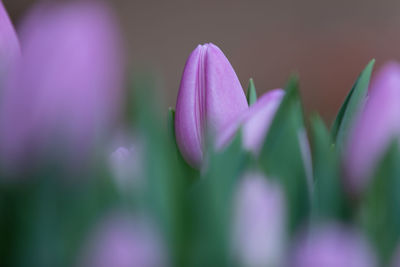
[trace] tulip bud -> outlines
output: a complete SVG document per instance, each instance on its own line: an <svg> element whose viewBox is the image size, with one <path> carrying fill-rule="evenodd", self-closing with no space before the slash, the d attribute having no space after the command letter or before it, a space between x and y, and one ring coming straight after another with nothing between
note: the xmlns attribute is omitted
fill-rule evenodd
<svg viewBox="0 0 400 267"><path fill-rule="evenodd" d="M20 54L20 48L18 39L14 28L12 24L2 1L0 1L0 72L1 76L6 75L5 72L8 72L11 67L15 64L15 61L19 58Z"/></svg>
<svg viewBox="0 0 400 267"><path fill-rule="evenodd" d="M151 223L147 220L135 218L124 214L114 214L98 225L90 236L83 249L81 257L78 266L85 267L160 267L168 265L164 248L159 235Z"/></svg>
<svg viewBox="0 0 400 267"><path fill-rule="evenodd" d="M236 196L233 235L233 254L242 266L251 267L274 266L281 266L285 243L286 235L286 208L284 195L279 185L272 182L262 175L257 173L253 173L245 176L242 182L240 183L238 192Z"/></svg>
<svg viewBox="0 0 400 267"><path fill-rule="evenodd" d="M220 49L216 46L212 44L207 44L203 45L199 45L192 53L188 59L185 66L179 90L176 107L175 123L176 141L183 156L188 163L194 167L199 168L202 162L205 136L210 133L213 135L218 136L228 124L234 120L248 108L246 98L240 83L233 69L228 60Z"/></svg>
<svg viewBox="0 0 400 267"><path fill-rule="evenodd" d="M322 266L337 267L372 267L377 266L375 256L371 248L364 238L356 232L337 225L330 225L310 230L309 234L303 234L295 244L294 253L289 266L298 267L318 267Z"/></svg>
<svg viewBox="0 0 400 267"><path fill-rule="evenodd" d="M374 78L369 89L368 97L359 115L356 120L348 141L344 162L347 178L346 182L352 192L357 194L362 192L368 184L371 177L380 159L388 148L390 144L395 138L398 139L400 135L400 64L392 62L385 65Z"/></svg>
<svg viewBox="0 0 400 267"><path fill-rule="evenodd" d="M0 149L3 162L10 166L22 160L29 162L50 147L53 152L62 150L62 154L74 154L69 158L78 162L93 148L94 142L105 135L108 129L115 120L119 109L122 84L122 69L120 51L119 34L113 18L106 7L96 2L40 5L32 11L22 25L21 38L23 54L0 97Z"/></svg>

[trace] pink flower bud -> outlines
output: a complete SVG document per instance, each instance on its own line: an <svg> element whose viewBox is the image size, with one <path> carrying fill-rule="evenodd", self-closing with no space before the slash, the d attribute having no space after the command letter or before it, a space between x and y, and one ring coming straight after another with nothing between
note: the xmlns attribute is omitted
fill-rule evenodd
<svg viewBox="0 0 400 267"><path fill-rule="evenodd" d="M230 63L221 50L216 46L212 44L206 44L204 45L199 45L192 53L188 59L185 66L179 90L176 107L175 127L177 143L182 154L186 161L194 167L198 168L202 165L204 144L205 138L207 134L218 136L230 123L247 110L248 106L246 98L240 83Z"/></svg>
<svg viewBox="0 0 400 267"><path fill-rule="evenodd" d="M255 173L251 173L246 175L240 184L236 199L234 222L233 243L234 255L242 266L251 267L274 266L281 266L286 238L286 203L284 195L279 185L268 179L261 174Z"/></svg>

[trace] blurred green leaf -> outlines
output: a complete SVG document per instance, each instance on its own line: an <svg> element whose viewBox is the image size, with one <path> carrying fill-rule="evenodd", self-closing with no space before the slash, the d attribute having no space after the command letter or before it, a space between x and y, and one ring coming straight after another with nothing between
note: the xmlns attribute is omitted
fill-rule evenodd
<svg viewBox="0 0 400 267"><path fill-rule="evenodd" d="M310 194L308 181L300 144L299 135L304 129L303 113L300 101L297 78L294 77L290 79L286 89L286 93L277 111L268 133L259 157L260 167L266 173L267 177L277 179L282 185L285 190L288 201L289 217L289 228L292 233L296 228L305 220L309 214L310 206Z"/></svg>
<svg viewBox="0 0 400 267"><path fill-rule="evenodd" d="M178 148L177 141L176 143L175 128L175 109L170 107L168 111L168 127L170 142L172 147L175 148L175 154L174 152L177 161L180 166L187 175L186 176L191 180L198 178L198 171L191 167L184 159Z"/></svg>
<svg viewBox="0 0 400 267"><path fill-rule="evenodd" d="M191 219L189 215L189 207L187 191L192 181L197 180L198 172L189 167L182 159L176 145L173 122L174 122L174 113L171 109L168 114L167 120L158 116L158 109L154 106L158 104L151 96L154 89L151 82L141 81L137 81L135 88L135 104L136 108L135 127L142 137L145 149L143 154L144 170L143 177L146 185L142 207L145 212L151 214L155 218L165 235L171 254L172 266L187 266L189 245L191 237Z"/></svg>
<svg viewBox="0 0 400 267"><path fill-rule="evenodd" d="M256 102L257 100L257 95L256 90L253 79L251 78L250 78L248 87L246 96L249 106L250 106Z"/></svg>
<svg viewBox="0 0 400 267"><path fill-rule="evenodd" d="M192 213L193 219L194 233L195 237L193 241L192 252L193 257L190 266L234 266L229 258L231 222L232 202L236 188L236 184L243 173L249 159L248 154L243 151L240 131L229 146L221 152L215 152L211 148L207 160L208 166L203 176L193 187L191 191Z"/></svg>
<svg viewBox="0 0 400 267"><path fill-rule="evenodd" d="M36 266L40 267L51 266L68 266L75 265L83 243L89 231L97 219L111 206L115 204L118 200L117 194L108 174L102 169L101 173L81 172L79 177L72 177L64 169L51 168L38 170L25 178L27 179L13 188L9 188L7 204L12 207L7 214L9 222L4 229L11 232L9 245L10 249L5 266Z"/></svg>
<svg viewBox="0 0 400 267"><path fill-rule="evenodd" d="M332 145L332 142L330 134L326 126L320 117L316 115L312 117L311 124L313 151L314 186L312 194L312 220L321 221L337 221L349 219L349 210L345 207L348 207L347 198L346 194L343 192L343 188L340 180L339 169L339 158L337 152Z"/></svg>
<svg viewBox="0 0 400 267"><path fill-rule="evenodd" d="M392 144L383 158L382 162L363 199L362 200L361 215L362 224L371 238L381 258L383 266L388 266L392 255L400 240L400 163L400 151L397 141Z"/></svg>
<svg viewBox="0 0 400 267"><path fill-rule="evenodd" d="M375 61L373 58L368 64L365 68L361 73L347 96L338 113L331 130L332 137L335 144L340 151L343 145L346 140L349 131L353 122L353 120L360 108L360 104L361 106L366 97L370 80L371 74Z"/></svg>

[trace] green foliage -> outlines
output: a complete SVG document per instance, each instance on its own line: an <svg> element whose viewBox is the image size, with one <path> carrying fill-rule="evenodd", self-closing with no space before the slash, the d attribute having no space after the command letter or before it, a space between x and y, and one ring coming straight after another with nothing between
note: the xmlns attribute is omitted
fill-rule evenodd
<svg viewBox="0 0 400 267"><path fill-rule="evenodd" d="M257 95L256 90L253 79L251 78L250 78L248 87L246 96L249 106L250 106L256 102L257 100Z"/></svg>
<svg viewBox="0 0 400 267"><path fill-rule="evenodd" d="M189 266L232 266L233 263L229 262L228 254L229 256L230 231L232 207L232 202L238 180L244 172L249 158L247 154L243 152L240 132L228 147L219 152L214 151L211 145L207 159L207 167L200 181L194 185L191 191L192 214L193 218L194 236L192 250L193 259Z"/></svg>
<svg viewBox="0 0 400 267"><path fill-rule="evenodd" d="M56 166L49 165L48 168L33 173L17 186L2 188L1 193L2 212L1 244L6 254L2 258L3 266L71 266L76 264L76 256L79 255L83 240L90 231L95 223L107 210L118 202L118 195L107 170L100 168L93 173L82 173L78 180L73 181L74 177L66 176L64 170ZM79 181L79 186L73 185Z"/></svg>
<svg viewBox="0 0 400 267"><path fill-rule="evenodd" d="M349 220L348 200L341 183L340 176L339 156L334 146L333 147L331 137L324 123L318 115L312 116L311 127L313 150L314 185L312 195L312 221L321 222L340 220Z"/></svg>
<svg viewBox="0 0 400 267"><path fill-rule="evenodd" d="M384 265L382 265L387 267L393 253L399 243L400 231L400 152L397 140L390 146L379 167L368 189L361 202L361 222L364 228L369 235L379 254Z"/></svg>
<svg viewBox="0 0 400 267"><path fill-rule="evenodd" d="M166 243L172 266L238 266L232 261L231 248L231 230L235 195L238 183L246 172L256 170L263 172L268 179L274 179L282 186L287 200L289 242L301 226L338 221L349 225L359 224L373 243L380 256L383 266L387 266L400 240L400 149L395 141L385 155L365 194L360 197L349 196L342 186L341 159L342 149L352 124L365 98L374 62L373 59L359 76L339 112L330 133L320 117L313 116L310 123L313 167L311 177L307 174L301 135L306 130L296 77L289 80L284 97L271 124L258 158L244 150L242 142L242 131L238 131L230 144L220 151L215 150L212 141L208 144L203 168L199 171L189 166L182 157L175 139L175 110L170 108L166 117L160 116L159 106L154 99L154 76L143 75L135 78L126 111L126 119L138 142L142 145L140 171L128 178L142 181L137 188L126 187L126 192L121 192L109 167L107 155L94 156L94 168L81 172L67 172L56 162L50 162L42 169L30 170L21 182L16 184L0 183L0 257L2 266L74 266L81 249L96 223L111 211L116 209L135 214L145 215L152 219L160 230ZM257 99L254 83L250 78L247 99L251 106Z"/></svg>
<svg viewBox="0 0 400 267"><path fill-rule="evenodd" d="M142 140L145 146L144 161L144 172L143 177L146 181L146 187L144 197L141 204L143 210L149 212L153 213L153 217L159 224L164 233L167 240L167 244L171 251L173 266L187 266L189 245L188 244L191 235L190 222L191 218L189 212L190 207L187 198L187 191L193 180L198 180L198 172L189 167L184 161L178 151L175 141L173 121L174 123L174 112L170 109L168 120L163 122L162 119L157 116L155 103L149 96L153 88L144 84L151 84L145 80L135 88L136 90L135 104L138 108L135 124L141 134Z"/></svg>
<svg viewBox="0 0 400 267"><path fill-rule="evenodd" d="M297 78L293 77L289 82L286 88L286 93L271 125L264 144L261 151L259 159L260 168L264 171L269 178L277 179L282 185L285 190L288 201L289 215L290 219L289 226L291 233L306 220L309 213L310 205L310 185L308 184L306 171L301 150L299 137L300 131L304 130L304 125L303 114L298 91L298 83Z"/></svg>
<svg viewBox="0 0 400 267"><path fill-rule="evenodd" d="M354 117L356 116L359 111L360 107L364 102L367 94L370 78L375 61L373 58L368 64L362 72L356 81L341 107L333 124L331 131L335 145L340 150L343 146L353 122Z"/></svg>

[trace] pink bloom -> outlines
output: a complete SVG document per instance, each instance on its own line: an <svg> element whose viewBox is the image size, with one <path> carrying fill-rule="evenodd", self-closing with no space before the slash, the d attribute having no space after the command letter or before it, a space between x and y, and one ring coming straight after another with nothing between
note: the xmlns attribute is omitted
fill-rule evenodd
<svg viewBox="0 0 400 267"><path fill-rule="evenodd" d="M235 206L233 240L233 254L241 264L241 266L253 267L272 266L281 266L286 238L286 203L284 194L279 185L268 179L261 174L255 173L250 173L245 176L243 180L239 185L239 189L236 197Z"/></svg>
<svg viewBox="0 0 400 267"><path fill-rule="evenodd" d="M218 135L224 130L227 125L247 110L248 106L246 98L240 83L230 63L221 50L216 46L212 44L206 44L204 45L199 45L191 54L186 63L183 74L179 90L176 107L175 127L177 143L182 154L186 161L194 167L200 168L203 158L204 142L207 134Z"/></svg>
<svg viewBox="0 0 400 267"><path fill-rule="evenodd" d="M322 266L327 267L373 267L377 266L375 256L371 248L364 238L358 234L359 233L335 224L322 227L311 229L309 233L303 234L296 242L294 250L294 254L290 262L290 266L297 267L318 267Z"/></svg>
<svg viewBox="0 0 400 267"><path fill-rule="evenodd" d="M115 121L120 108L120 99L122 91L122 74L120 37L113 17L105 6L96 2L75 2L66 4L39 5L31 12L22 24L21 39L23 54L0 96L0 144L1 158L6 165L19 165L20 161L30 162L47 149L54 151L63 151L60 155L68 154L70 159L80 161L93 147L96 141L104 136L109 128Z"/></svg>
<svg viewBox="0 0 400 267"><path fill-rule="evenodd" d="M157 267L168 266L164 247L160 237L151 223L147 220L130 216L126 214L113 214L100 223L93 231L83 249L81 258L78 266L85 267Z"/></svg>

